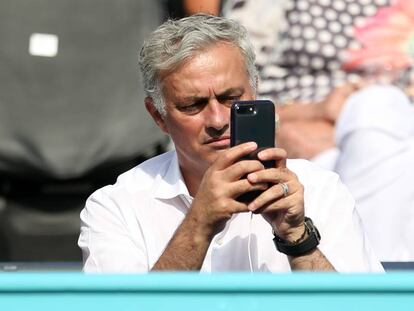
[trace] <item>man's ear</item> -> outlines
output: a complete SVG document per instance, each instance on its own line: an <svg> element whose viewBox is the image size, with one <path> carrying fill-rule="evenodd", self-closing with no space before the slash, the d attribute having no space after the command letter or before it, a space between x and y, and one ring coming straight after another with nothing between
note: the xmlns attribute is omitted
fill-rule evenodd
<svg viewBox="0 0 414 311"><path fill-rule="evenodd" d="M146 97L145 100L145 106L147 110L152 117L155 122L158 126L165 134L169 134L169 132L166 125L164 120L162 116L158 110L156 108L151 97Z"/></svg>

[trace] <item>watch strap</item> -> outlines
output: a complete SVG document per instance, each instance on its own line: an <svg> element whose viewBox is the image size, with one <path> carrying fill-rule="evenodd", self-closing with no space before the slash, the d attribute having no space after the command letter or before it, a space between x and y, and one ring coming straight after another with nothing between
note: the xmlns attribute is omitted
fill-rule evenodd
<svg viewBox="0 0 414 311"><path fill-rule="evenodd" d="M309 235L305 240L294 243L290 243L284 240L275 234L275 236L273 240L276 247L278 251L285 254L289 256L294 256L292 257L300 256L316 248L319 244L320 239L320 235L317 229L313 224L312 220L305 216L305 232Z"/></svg>

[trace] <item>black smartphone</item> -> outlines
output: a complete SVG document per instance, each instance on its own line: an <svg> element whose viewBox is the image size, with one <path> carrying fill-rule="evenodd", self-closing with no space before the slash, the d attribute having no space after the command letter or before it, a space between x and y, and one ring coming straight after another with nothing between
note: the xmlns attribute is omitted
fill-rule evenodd
<svg viewBox="0 0 414 311"><path fill-rule="evenodd" d="M275 108L273 103L269 100L254 100L250 101L234 101L231 108L231 147L246 142L255 141L259 148L253 153L240 159L257 159L257 153L261 150L275 146ZM253 192L246 193L239 197L238 200L244 202L250 202L262 192L260 191L251 191ZM270 168L275 166L275 161L263 161L264 168Z"/></svg>

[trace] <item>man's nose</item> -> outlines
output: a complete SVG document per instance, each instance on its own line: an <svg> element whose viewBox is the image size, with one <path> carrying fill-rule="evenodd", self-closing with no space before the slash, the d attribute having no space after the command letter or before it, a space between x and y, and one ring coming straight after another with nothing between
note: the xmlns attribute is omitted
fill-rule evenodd
<svg viewBox="0 0 414 311"><path fill-rule="evenodd" d="M230 111L228 107L226 105L222 104L215 99L211 99L209 103L206 112L205 121L206 119L206 127L208 128L212 128L218 130L220 130L228 126L229 122Z"/></svg>

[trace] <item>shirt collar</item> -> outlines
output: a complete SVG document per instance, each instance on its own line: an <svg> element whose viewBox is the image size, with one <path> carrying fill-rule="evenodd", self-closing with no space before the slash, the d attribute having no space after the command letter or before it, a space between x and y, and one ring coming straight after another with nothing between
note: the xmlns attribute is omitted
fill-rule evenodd
<svg viewBox="0 0 414 311"><path fill-rule="evenodd" d="M185 196L187 199L192 200L191 196L190 196L181 173L176 152L171 150L172 155L166 169L157 176L155 184L154 197L160 199L170 199L174 198L178 196Z"/></svg>

